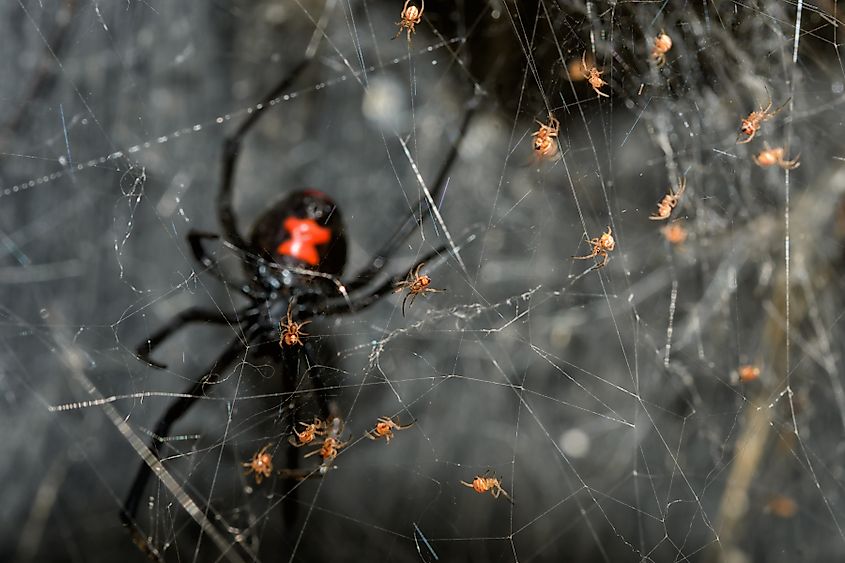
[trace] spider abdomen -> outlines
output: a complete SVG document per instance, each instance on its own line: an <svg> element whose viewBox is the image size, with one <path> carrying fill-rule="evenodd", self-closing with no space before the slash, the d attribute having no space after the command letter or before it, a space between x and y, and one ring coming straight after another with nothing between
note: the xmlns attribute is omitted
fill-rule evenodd
<svg viewBox="0 0 845 563"><path fill-rule="evenodd" d="M346 243L341 216L336 203L323 193L315 190L302 190L290 194L270 207L254 224L250 238L251 246L266 257L270 257L277 263L315 270L334 275L341 275L346 261Z"/></svg>
<svg viewBox="0 0 845 563"><path fill-rule="evenodd" d="M317 247L329 243L331 239L331 229L320 226L314 219L300 219L291 215L284 220L283 227L289 237L276 247L276 254L287 256L300 260L313 267L320 266L320 257Z"/></svg>

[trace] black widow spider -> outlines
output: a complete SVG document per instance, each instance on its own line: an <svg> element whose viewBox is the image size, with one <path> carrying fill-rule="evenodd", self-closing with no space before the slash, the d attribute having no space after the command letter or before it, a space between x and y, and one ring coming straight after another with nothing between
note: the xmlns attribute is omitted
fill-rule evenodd
<svg viewBox="0 0 845 563"><path fill-rule="evenodd" d="M394 287L419 265L441 254L446 247L439 247L416 262L409 270L376 283L380 273L389 265L394 254L429 214L424 196L412 208L389 239L375 254L368 265L346 283L339 280L345 265L347 248L341 214L335 203L326 195L315 190L296 191L273 204L255 222L247 241L238 229L232 201L234 174L243 139L269 106L287 90L308 64L306 58L272 89L224 143L221 184L216 203L224 244L240 256L249 281L245 283L230 283L203 245L203 241L219 239L221 235L191 230L187 238L194 257L215 278L235 288L248 299L249 305L231 313L199 308L187 308L149 337L137 350L138 357L155 367L166 367L151 358L152 352L177 331L193 323L208 323L238 327L239 336L231 341L198 379L185 390L156 423L149 446L155 457L160 459L160 450L173 425L190 409L217 372L224 370L248 350L281 367L283 391L289 392L297 388L298 357L301 352L313 366L311 347L306 339L301 346L279 346L280 322L289 314L294 323L302 323L311 319L360 311L390 294ZM119 515L136 543L152 557L160 558L154 547L150 546L136 522L139 504L152 472L150 464L142 461ZM468 126L476 104L474 99L461 122L458 138L451 148L433 185L431 196L436 201L444 187L446 176L457 155L458 146ZM330 416L329 402L319 390L315 394L318 407L324 420ZM296 502L290 502L286 505L286 520L295 519ZM299 457L291 452L287 462L295 466ZM308 372L322 388L317 369Z"/></svg>

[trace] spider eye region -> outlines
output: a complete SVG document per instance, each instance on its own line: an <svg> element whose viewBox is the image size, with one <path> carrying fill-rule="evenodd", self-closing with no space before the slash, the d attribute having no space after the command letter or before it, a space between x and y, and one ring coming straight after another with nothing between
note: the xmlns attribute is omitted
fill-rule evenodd
<svg viewBox="0 0 845 563"><path fill-rule="evenodd" d="M276 252L281 255L289 256L313 266L317 266L320 261L320 254L317 250L317 246L329 243L332 237L332 232L330 228L321 226L313 219L308 218L302 219L291 216L285 219L283 227L290 237L277 246Z"/></svg>

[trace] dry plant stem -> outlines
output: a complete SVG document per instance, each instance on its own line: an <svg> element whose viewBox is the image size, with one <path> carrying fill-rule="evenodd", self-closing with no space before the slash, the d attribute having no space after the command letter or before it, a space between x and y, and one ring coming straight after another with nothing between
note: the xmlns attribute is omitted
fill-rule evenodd
<svg viewBox="0 0 845 563"><path fill-rule="evenodd" d="M782 375L786 372L786 328L783 323L786 316L786 292L785 273L782 268L772 288L772 299L775 305L776 317L769 315L763 329L763 338L767 372L762 379L763 384L745 407L741 432L734 447L734 455L719 507L716 523L716 529L720 542L709 554L708 561L721 561L725 555L743 547L742 541L746 520L754 512L749 494L750 486L756 479L764 458L769 461L762 466L768 468L777 460L767 458L772 418L775 407L771 406L773 397L777 396L784 384ZM797 300L792 299L791 322L798 323L803 315L794 305ZM784 396L780 401L788 401L790 397Z"/></svg>
<svg viewBox="0 0 845 563"><path fill-rule="evenodd" d="M791 381L784 379L790 368L787 364L786 302L787 294L785 263L781 255L778 270L771 288L772 309L766 317L762 338L766 369L760 380L761 384L756 394L750 398L744 413L741 432L738 436L714 527L720 540L712 545L705 560L712 562L724 560L725 555L749 547L743 544L747 519L755 517L756 513L750 503L749 490L761 470L770 471L777 462L772 446L777 440L771 440L772 418L776 408L791 409L790 394L784 392L786 385L790 385L793 392L800 383L793 377ZM800 339L795 331L803 324L808 313L806 293L815 290L801 283L812 272L817 276L829 277L834 275L822 261L823 257L812 243L822 237L831 225L836 204L845 194L845 171L840 171L826 177L821 175L817 189L809 189L792 208L792 235L804 228L815 230L806 237L792 237L791 285L789 289L791 339L793 343ZM778 228L773 234L783 240L784 232Z"/></svg>
<svg viewBox="0 0 845 563"><path fill-rule="evenodd" d="M742 537L744 521L750 510L748 493L751 483L755 478L767 448L772 411L765 402L766 394L762 392L745 407L741 433L735 445L735 453L722 496L715 526L720 542L718 546L711 551L709 561L720 561L724 554L731 551L738 546ZM773 373L782 373L784 357L771 364ZM781 341L785 344L785 333L781 332ZM770 382L775 377L767 377Z"/></svg>

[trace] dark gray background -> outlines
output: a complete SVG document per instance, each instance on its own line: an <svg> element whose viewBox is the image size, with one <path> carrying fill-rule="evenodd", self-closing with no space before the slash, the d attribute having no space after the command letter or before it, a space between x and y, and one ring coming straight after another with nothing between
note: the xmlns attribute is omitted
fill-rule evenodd
<svg viewBox="0 0 845 563"><path fill-rule="evenodd" d="M344 213L351 250L349 272L362 265L419 197L419 187L398 139L405 138L426 182L433 182L474 90L484 91L439 210L456 241L477 235L460 253L429 268L435 285L449 291L418 299L404 319L396 296L363 313L308 326L322 367L335 373L341 388L331 393L355 440L383 414L418 421L387 445L363 440L349 445L326 478L302 483L296 501L284 496L275 477L256 488L239 465L267 442L284 452L292 420L311 417L306 407L289 415L274 366L245 361L224 374L168 441L166 466L229 542L241 531L259 560L434 560L419 532L442 561L833 561L845 552L842 463L845 404L841 372L842 259L845 222L842 130L843 72L833 6L802 7L797 63L793 63L797 6L785 3L630 3L430 2L411 44L394 36L402 2L76 2L7 2L0 11L4 56L0 62L0 279L2 316L0 504L0 559L18 561L142 560L116 516L140 460L115 421L143 437L170 402L233 337L230 329L199 326L178 335L159 354L169 369L150 369L132 355L136 345L180 310L196 304L230 310L243 301L192 263L184 237L190 228L218 230L214 206L223 138L280 76L302 59L320 20L326 23L316 56L295 86L298 96L271 109L247 141L236 177L236 204L243 229L271 202L293 189L312 186L333 195ZM220 560L220 552L158 483L151 483L138 521L169 560ZM648 216L681 174L689 186L677 211L690 235L683 247L670 247ZM530 135L551 110L561 120L562 160L537 164L530 151ZM587 85L567 80L566 64L595 49L612 97L599 100ZM739 120L769 99L790 102L748 145L735 145ZM606 268L578 277L591 263L572 260L609 224L619 243ZM765 142L802 155L795 172L759 169L751 160ZM459 483L493 469L517 503L477 495ZM397 273L443 240L442 226L428 227L405 244ZM662 29L676 42L662 70L649 65L651 38ZM763 368L759 382L739 384L735 369L746 362ZM95 397L119 397L102 406L49 409ZM280 507L289 501L300 504L295 525L283 524ZM236 255L217 249L227 271L242 276Z"/></svg>

